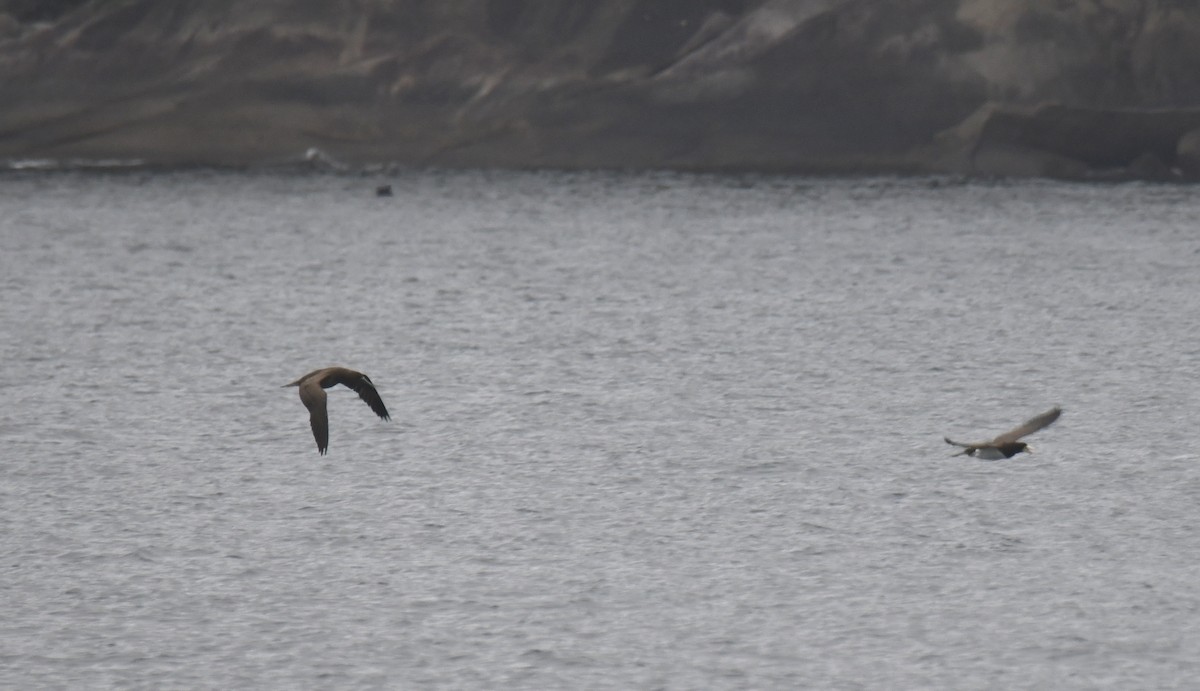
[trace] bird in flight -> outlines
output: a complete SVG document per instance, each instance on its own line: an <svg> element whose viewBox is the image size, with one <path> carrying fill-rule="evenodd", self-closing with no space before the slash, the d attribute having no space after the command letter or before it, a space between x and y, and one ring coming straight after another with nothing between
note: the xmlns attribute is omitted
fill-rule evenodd
<svg viewBox="0 0 1200 691"><path fill-rule="evenodd" d="M963 450L953 455L966 455L983 460L998 460L1002 458L1010 458L1022 452L1032 452L1031 448L1024 442L1018 440L1052 424L1063 412L1061 408L1056 407L1029 420L1017 427L988 441L968 444L954 441L947 437L943 437L948 444L963 447Z"/></svg>
<svg viewBox="0 0 1200 691"><path fill-rule="evenodd" d="M326 454L328 446L328 419L325 389L341 384L355 391L382 420L390 420L389 414L377 390L367 375L344 367L327 367L309 373L284 387L298 386L300 398L310 413L310 422L320 455Z"/></svg>

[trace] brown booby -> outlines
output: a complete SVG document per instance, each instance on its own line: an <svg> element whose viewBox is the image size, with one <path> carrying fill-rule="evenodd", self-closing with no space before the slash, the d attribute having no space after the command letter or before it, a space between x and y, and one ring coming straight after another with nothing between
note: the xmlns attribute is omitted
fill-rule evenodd
<svg viewBox="0 0 1200 691"><path fill-rule="evenodd" d="M377 390L367 375L344 367L329 367L311 372L285 386L298 386L300 399L310 412L310 422L320 455L327 453L329 433L325 389L341 384L355 391L382 420L390 420L389 414Z"/></svg>

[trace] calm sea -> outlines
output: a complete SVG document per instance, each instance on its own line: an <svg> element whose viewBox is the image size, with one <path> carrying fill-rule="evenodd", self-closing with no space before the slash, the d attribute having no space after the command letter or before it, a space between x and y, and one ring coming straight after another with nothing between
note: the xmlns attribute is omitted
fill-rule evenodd
<svg viewBox="0 0 1200 691"><path fill-rule="evenodd" d="M0 603L0 687L18 689L972 689L1195 688L1200 665L1200 199L1195 187L880 179L478 172L373 174L9 173L0 176ZM336 364L363 370L374 380L394 419L383 423L348 389L329 390L330 454L318 455L297 390L280 387L312 369ZM1031 440L1036 453L997 463L954 458L941 436L985 440L1056 404L1067 413Z"/></svg>

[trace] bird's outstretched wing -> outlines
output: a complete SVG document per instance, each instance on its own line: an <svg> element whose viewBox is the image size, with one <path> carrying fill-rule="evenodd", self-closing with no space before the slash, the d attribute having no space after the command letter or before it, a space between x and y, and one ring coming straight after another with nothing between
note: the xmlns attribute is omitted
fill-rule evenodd
<svg viewBox="0 0 1200 691"><path fill-rule="evenodd" d="M997 445L1016 441L1043 428L1048 426L1058 419L1063 412L1061 408L1056 407L1027 421L1018 427L1003 434L995 438L992 443Z"/></svg>
<svg viewBox="0 0 1200 691"><path fill-rule="evenodd" d="M337 382L355 391L363 401L367 403L374 412L383 420L390 420L390 416L379 394L368 376L358 372L348 371L338 377Z"/></svg>
<svg viewBox="0 0 1200 691"><path fill-rule="evenodd" d="M320 454L324 455L327 451L329 435L327 407L326 403L327 397L318 380L310 379L300 386L299 393L302 401L310 413L310 423L318 449Z"/></svg>

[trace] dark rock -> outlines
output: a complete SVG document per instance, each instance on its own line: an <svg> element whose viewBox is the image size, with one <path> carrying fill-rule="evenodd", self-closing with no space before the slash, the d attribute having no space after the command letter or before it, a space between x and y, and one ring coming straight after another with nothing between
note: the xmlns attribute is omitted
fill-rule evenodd
<svg viewBox="0 0 1200 691"><path fill-rule="evenodd" d="M0 12L0 41L19 37L22 31L21 22L11 14Z"/></svg>
<svg viewBox="0 0 1200 691"><path fill-rule="evenodd" d="M1193 180L1200 180L1200 127L1187 132L1178 141L1176 149L1176 165L1185 178Z"/></svg>
<svg viewBox="0 0 1200 691"><path fill-rule="evenodd" d="M68 12L84 4L88 0L0 0L0 13L9 14L19 22L23 23L44 22L57 20Z"/></svg>
<svg viewBox="0 0 1200 691"><path fill-rule="evenodd" d="M1155 181L1168 181L1177 177L1169 166L1158 156L1152 152L1145 152L1133 160L1129 165L1128 170L1131 176L1137 179Z"/></svg>
<svg viewBox="0 0 1200 691"><path fill-rule="evenodd" d="M1198 125L1187 105L1200 103L1200 8L1164 0L1124 3L956 0L616 0L459 0L443 3L408 0L278 0L271 3L193 3L0 0L0 78L0 158L139 158L155 164L268 164L299 161L310 148L321 153L311 164L338 167L374 162L458 166L654 167L812 171L951 171L1088 177L1094 170L1150 170L1148 154L1171 169L1181 136Z"/></svg>
<svg viewBox="0 0 1200 691"><path fill-rule="evenodd" d="M1028 175L1073 178L1095 177L1101 171L1124 171L1122 175L1151 179L1167 179L1173 176L1170 169L1176 165L1176 147L1186 133L1200 127L1200 109L1101 109L1049 105L1034 109L997 109L989 115L976 138L972 154L972 165L975 172L1004 175Z"/></svg>

